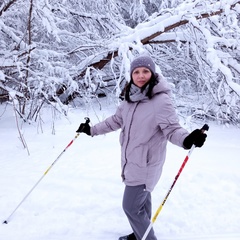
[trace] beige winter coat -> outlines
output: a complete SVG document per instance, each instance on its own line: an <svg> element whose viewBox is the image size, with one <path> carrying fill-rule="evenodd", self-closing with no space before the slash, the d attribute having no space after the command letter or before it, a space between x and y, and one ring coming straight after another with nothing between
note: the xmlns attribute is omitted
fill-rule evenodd
<svg viewBox="0 0 240 240"><path fill-rule="evenodd" d="M183 141L189 133L185 129L180 126L178 118L170 98L170 89L168 85L163 79L158 84L154 86L152 99L146 99L142 101L131 103L124 101L121 104L117 109L115 114L111 116L104 121L95 125L91 129L91 135L93 136L107 133L121 128L120 138L121 150L121 155L122 177L125 184L129 186L133 186L145 184L147 191L152 191L160 178L166 155L166 145L168 140L174 144L183 147Z"/></svg>

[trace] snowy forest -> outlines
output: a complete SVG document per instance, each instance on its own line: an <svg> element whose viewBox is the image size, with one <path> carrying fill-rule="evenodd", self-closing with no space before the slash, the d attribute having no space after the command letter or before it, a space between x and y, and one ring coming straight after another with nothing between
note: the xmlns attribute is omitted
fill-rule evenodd
<svg viewBox="0 0 240 240"><path fill-rule="evenodd" d="M208 119L222 123L229 123L240 126L240 0L153 0L48 0L0 0L0 104L11 104L17 116L26 122L38 121L43 107L49 106L66 115L69 106L74 107L86 104L92 99L96 100L101 104L101 98L114 97L120 101L122 92L126 84L130 80L129 72L130 62L136 55L146 52L151 55L158 66L158 72L164 76L171 84L176 105L180 113L191 117Z"/></svg>

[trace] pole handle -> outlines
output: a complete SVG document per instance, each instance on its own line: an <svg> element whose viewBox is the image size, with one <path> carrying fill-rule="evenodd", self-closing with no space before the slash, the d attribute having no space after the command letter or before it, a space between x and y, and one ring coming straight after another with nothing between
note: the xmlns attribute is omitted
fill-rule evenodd
<svg viewBox="0 0 240 240"><path fill-rule="evenodd" d="M83 118L86 120L85 123L85 124L89 124L90 123L90 119L87 117Z"/></svg>
<svg viewBox="0 0 240 240"><path fill-rule="evenodd" d="M87 117L83 118L85 119L85 123L81 123L77 131L75 132L79 133L82 132L85 127L85 125L90 123L90 119Z"/></svg>
<svg viewBox="0 0 240 240"><path fill-rule="evenodd" d="M209 126L206 124L204 124L204 125L201 129L202 132L204 132L209 130Z"/></svg>

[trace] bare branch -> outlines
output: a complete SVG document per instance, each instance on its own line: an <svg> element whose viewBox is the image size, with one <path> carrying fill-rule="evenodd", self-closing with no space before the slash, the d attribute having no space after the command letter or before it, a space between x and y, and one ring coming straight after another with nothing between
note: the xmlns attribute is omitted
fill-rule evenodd
<svg viewBox="0 0 240 240"><path fill-rule="evenodd" d="M3 12L7 11L9 7L10 8L17 0L12 0L10 1L4 6L3 7L0 11L0 17L3 13Z"/></svg>

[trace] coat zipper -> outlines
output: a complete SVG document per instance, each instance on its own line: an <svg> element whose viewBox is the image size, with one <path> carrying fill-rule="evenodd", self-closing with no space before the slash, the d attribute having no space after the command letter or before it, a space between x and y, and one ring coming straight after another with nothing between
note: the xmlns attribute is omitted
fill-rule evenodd
<svg viewBox="0 0 240 240"><path fill-rule="evenodd" d="M126 166L128 161L126 155L127 151L127 147L129 143L130 139L130 130L132 125L133 119L134 114L138 105L140 102L137 102L137 103L133 111L131 119L129 126L128 136L127 143L125 149L125 163L122 169L121 178L122 176L122 181L126 180L125 179L125 177L124 173L125 169Z"/></svg>

